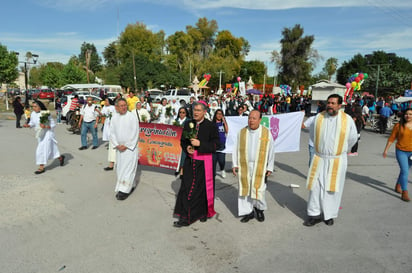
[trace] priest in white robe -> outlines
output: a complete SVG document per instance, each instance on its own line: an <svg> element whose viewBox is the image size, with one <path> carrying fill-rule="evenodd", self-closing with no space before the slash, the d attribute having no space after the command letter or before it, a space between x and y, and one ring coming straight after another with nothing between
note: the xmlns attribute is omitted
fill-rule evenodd
<svg viewBox="0 0 412 273"><path fill-rule="evenodd" d="M110 141L116 152L116 165L117 183L115 189L117 200L124 200L129 196L136 186L136 175L138 163L138 145L139 125L137 116L127 110L127 102L123 99L119 99L116 101L118 113L112 117L110 131Z"/></svg>
<svg viewBox="0 0 412 273"><path fill-rule="evenodd" d="M239 179L238 214L241 218L241 222L245 223L254 218L256 213L256 217L258 221L263 222L265 218L263 211L267 209L265 194L267 177L273 172L275 155L274 147L274 141L270 132L267 128L260 124L262 117L262 113L257 110L252 110L248 117L248 126L244 128L239 132L232 155L233 166L232 171L235 176L238 175Z"/></svg>
<svg viewBox="0 0 412 273"><path fill-rule="evenodd" d="M56 124L49 112L42 102L38 101L33 101L32 106L33 111L31 114L30 123L23 125L26 127L34 128L36 132L36 137L38 141L36 152L36 163L40 167L33 173L40 174L45 172L45 166L49 160L58 158L60 162L60 166L64 165L65 156L60 154L55 136L54 131Z"/></svg>
<svg viewBox="0 0 412 273"><path fill-rule="evenodd" d="M109 166L105 167L104 170L107 171L112 171L114 168L114 164L116 161L116 151L112 146L111 142L110 141L110 126L112 117L117 114L117 112L114 105L114 101L109 98L105 98L105 105L101 111L101 113L105 118L102 135L102 141L108 142L108 158Z"/></svg>
<svg viewBox="0 0 412 273"><path fill-rule="evenodd" d="M354 122L351 117L340 110L343 100L341 95L333 94L328 97L326 111L318 114L310 127L310 137L314 144L315 154L310 166L307 178L307 188L310 190L307 208L308 219L304 224L307 226L312 226L322 221L322 213L324 222L329 226L334 224L334 218L337 218L341 201L344 185L347 167L347 151L357 142L357 130Z"/></svg>

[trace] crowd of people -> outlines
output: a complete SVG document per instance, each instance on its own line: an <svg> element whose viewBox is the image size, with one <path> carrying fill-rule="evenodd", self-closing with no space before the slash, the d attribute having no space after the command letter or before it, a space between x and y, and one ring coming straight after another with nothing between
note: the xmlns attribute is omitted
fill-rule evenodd
<svg viewBox="0 0 412 273"><path fill-rule="evenodd" d="M238 214L241 218L241 222L245 223L255 218L262 223L265 219L264 212L267 208L265 197L267 179L273 171L275 157L274 142L268 130L261 125L262 115L295 111L307 111L309 97L294 96L284 100L270 95L237 97L228 95L191 98L189 103L181 104L175 100L169 101L163 98L159 104L155 104L148 93L139 97L131 91L126 98L119 96L114 100L104 98L103 108L96 107L89 98L80 111L81 143L79 150L85 150L88 146L86 135L90 131L93 137L92 150L99 146L97 135L99 119L103 119L103 141L108 141L108 166L103 169L107 171L116 170L117 180L115 191L117 200L126 200L136 186L136 176L138 157L138 134L140 121L182 126L180 167L175 174L180 177L181 185L177 195L174 213L178 220L173 223L175 227L187 226L198 220L203 222L214 216L215 179L219 165L221 177L226 178L224 147L229 129L225 116L247 116L248 125L238 133L232 156L232 173L239 178ZM307 184L309 195L306 226L313 226L323 220L327 225L333 225L338 213L343 191L347 166L347 156L356 153L361 130L365 123L363 107L368 104L367 100L358 99L342 108L343 100L341 96L334 94L329 96L326 104L320 104L316 115L307 120L302 126L309 129L310 141L309 145L310 157ZM388 150L392 143L396 142L396 155L401 170L394 190L400 192L402 201L409 201L407 189L408 174L412 163L412 108L401 109L400 122L395 126L384 150L383 157L386 157ZM39 167L35 174L43 173L48 160L58 158L62 167L65 158L58 150L54 133L55 122L51 116L43 117L41 103L36 101L32 104L33 110L30 121L24 127L33 127L45 133L36 135L38 142L36 153L36 161ZM386 107L384 103L380 110Z"/></svg>

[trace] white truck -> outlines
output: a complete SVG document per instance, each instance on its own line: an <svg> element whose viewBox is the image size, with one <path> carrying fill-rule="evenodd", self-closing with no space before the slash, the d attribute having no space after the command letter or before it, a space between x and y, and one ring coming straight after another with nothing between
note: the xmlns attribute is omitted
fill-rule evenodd
<svg viewBox="0 0 412 273"><path fill-rule="evenodd" d="M195 96L194 93L192 93L190 89L184 88L180 89L171 89L167 90L164 94L156 97L155 101L159 101L164 98L165 98L169 101L170 100L176 99L178 102L183 103L183 102L187 104L188 103L190 102L190 97Z"/></svg>

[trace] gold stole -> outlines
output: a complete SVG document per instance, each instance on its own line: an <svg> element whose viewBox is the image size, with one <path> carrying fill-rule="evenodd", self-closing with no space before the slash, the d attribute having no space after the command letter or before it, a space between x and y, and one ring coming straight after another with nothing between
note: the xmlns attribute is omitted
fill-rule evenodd
<svg viewBox="0 0 412 273"><path fill-rule="evenodd" d="M326 112L323 112L317 115L315 122L314 147L316 153L313 158L312 163L309 170L309 174L307 180L307 188L311 191L314 181L318 178L321 167L319 165L323 165L325 160L331 160L331 169L327 172L326 187L327 191L335 192L339 192L339 183L341 171L342 167L340 155L342 154L343 149L347 143L347 135L349 131L349 124L347 116L343 111L339 111L337 119L338 125L335 127L339 130L336 130L334 138L336 140L334 143L334 154L330 159L326 158L321 158L319 155L320 143L327 141L326 137L323 133L324 128L323 123L325 118Z"/></svg>
<svg viewBox="0 0 412 273"><path fill-rule="evenodd" d="M244 197L250 194L252 198L260 200L262 199L261 188L264 183L265 179L268 154L270 141L269 137L271 137L268 129L261 125L260 126L260 134L258 148L256 152L258 153L253 171L251 184L249 180L248 155L249 150L248 143L248 131L247 127L241 130L239 136L238 167L239 165L239 195ZM252 185L252 188L249 186Z"/></svg>

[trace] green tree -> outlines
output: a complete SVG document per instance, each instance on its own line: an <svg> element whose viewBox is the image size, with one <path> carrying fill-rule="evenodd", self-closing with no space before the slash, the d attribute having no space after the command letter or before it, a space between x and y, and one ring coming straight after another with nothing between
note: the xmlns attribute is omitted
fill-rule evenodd
<svg viewBox="0 0 412 273"><path fill-rule="evenodd" d="M248 81L249 77L251 76L254 83L258 83L262 84L264 80L264 75L266 72L266 70L264 62L256 60L252 61L246 61L242 63L242 66L240 72L240 76L243 80Z"/></svg>
<svg viewBox="0 0 412 273"><path fill-rule="evenodd" d="M316 50L311 48L314 40L314 35L307 36L303 36L304 29L298 24L291 28L284 28L282 32L281 46L281 50L280 54L281 58L280 73L279 73L281 81L292 86L292 90L294 90L300 85L307 85L311 78L311 74L317 61L320 57Z"/></svg>
<svg viewBox="0 0 412 273"><path fill-rule="evenodd" d="M42 65L40 69L41 70L41 74L40 78L41 80L41 84L46 86L55 88L59 88L64 85L63 82L63 75L64 67L65 67L62 63L56 62L50 62L45 65Z"/></svg>
<svg viewBox="0 0 412 273"><path fill-rule="evenodd" d="M103 68L101 63L102 61L97 52L95 45L90 43L83 42L81 46L80 53L78 57L79 61L83 66L86 69L88 69L94 73L99 71Z"/></svg>
<svg viewBox="0 0 412 273"><path fill-rule="evenodd" d="M77 64L76 63L76 58L71 58L69 62L65 65L63 70L62 73L62 85L73 83L87 83L87 75L85 71Z"/></svg>
<svg viewBox="0 0 412 273"><path fill-rule="evenodd" d="M8 52L7 47L0 44L0 83L4 83L9 84L13 82L17 79L18 75L18 68L17 70L18 63L18 59L15 53L13 52Z"/></svg>
<svg viewBox="0 0 412 273"><path fill-rule="evenodd" d="M195 25L195 27L191 26L187 26L186 29L188 34L191 35L196 44L198 49L200 50L200 54L203 59L208 57L211 51L213 50L216 33L218 29L218 25L216 20L209 21L207 18L203 17L204 18L199 18L198 22Z"/></svg>
<svg viewBox="0 0 412 273"><path fill-rule="evenodd" d="M103 56L107 67L115 67L119 65L120 61L118 57L118 48L116 42L112 42L106 47L105 48L103 52Z"/></svg>
<svg viewBox="0 0 412 273"><path fill-rule="evenodd" d="M378 96L393 95L401 95L405 90L410 88L412 69L412 65L409 60L403 57L399 57L392 53L387 53L383 51L375 51L371 54L362 55L357 53L352 59L345 61L337 71L337 81L342 84L345 84L350 81L351 75L362 72L368 74L368 78L365 79L361 87L361 91L366 91L373 94L377 93Z"/></svg>
<svg viewBox="0 0 412 273"><path fill-rule="evenodd" d="M330 82L332 77L336 72L338 64L338 59L333 57L330 57L332 58L327 59L324 66L322 70L323 73L327 75L327 78Z"/></svg>

